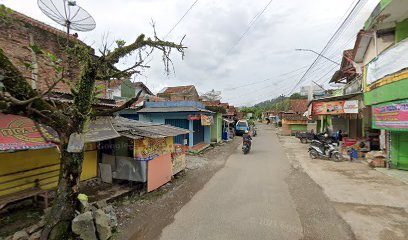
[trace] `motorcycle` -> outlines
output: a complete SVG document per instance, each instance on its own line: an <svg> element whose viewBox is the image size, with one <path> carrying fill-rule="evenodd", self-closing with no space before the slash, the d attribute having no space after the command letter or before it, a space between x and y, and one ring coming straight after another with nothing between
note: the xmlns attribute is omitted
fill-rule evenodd
<svg viewBox="0 0 408 240"><path fill-rule="evenodd" d="M246 141L243 141L243 143L242 150L244 154L246 154L250 152L251 146L250 140Z"/></svg>
<svg viewBox="0 0 408 240"><path fill-rule="evenodd" d="M336 144L331 141L317 140L313 140L310 145L309 148L309 154L312 159L315 159L320 158L332 160L337 162L338 161L342 161L342 157L336 145Z"/></svg>
<svg viewBox="0 0 408 240"><path fill-rule="evenodd" d="M255 126L252 131L253 131L253 137L257 136L257 129Z"/></svg>

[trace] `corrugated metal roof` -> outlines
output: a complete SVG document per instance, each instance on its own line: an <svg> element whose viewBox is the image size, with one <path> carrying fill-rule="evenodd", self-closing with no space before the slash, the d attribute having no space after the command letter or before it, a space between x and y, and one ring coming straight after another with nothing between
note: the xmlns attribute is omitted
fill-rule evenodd
<svg viewBox="0 0 408 240"><path fill-rule="evenodd" d="M172 137L189 133L190 131L186 129L175 127L168 125L133 120L121 117L115 117L112 122L114 127L117 132L123 136L135 139L138 139L143 137L156 138Z"/></svg>
<svg viewBox="0 0 408 240"><path fill-rule="evenodd" d="M283 114L282 116L282 120L283 119L291 121L307 121L308 119L308 118L302 115L298 114Z"/></svg>
<svg viewBox="0 0 408 240"><path fill-rule="evenodd" d="M194 107L176 107L162 108L158 107L160 108L144 108L138 111L138 113L157 113L176 112L198 112L213 113L213 112L208 110Z"/></svg>

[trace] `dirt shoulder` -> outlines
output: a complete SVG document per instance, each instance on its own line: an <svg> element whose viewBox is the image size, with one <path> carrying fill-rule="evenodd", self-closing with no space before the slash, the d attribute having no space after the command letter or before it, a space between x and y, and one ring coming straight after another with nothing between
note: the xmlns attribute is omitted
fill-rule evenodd
<svg viewBox="0 0 408 240"><path fill-rule="evenodd" d="M363 163L345 162L334 162L325 160L311 159L308 155L308 144L301 144L297 138L285 136L279 136L281 143L285 147L288 157L295 168L302 169L315 182L320 186L339 214L350 226L355 235L356 239L366 240L404 239L408 239L408 185L372 169Z"/></svg>
<svg viewBox="0 0 408 240"><path fill-rule="evenodd" d="M146 239L150 240L159 238L163 228L174 221L174 216L211 178L217 171L223 167L227 159L237 148L241 142L241 138L236 138L232 141L208 150L203 155L191 155L187 156L187 169L183 172L179 174L169 183L157 190L139 197L139 196L128 197L118 201L114 204L116 212L118 215L119 225L118 234L116 234L115 239Z"/></svg>

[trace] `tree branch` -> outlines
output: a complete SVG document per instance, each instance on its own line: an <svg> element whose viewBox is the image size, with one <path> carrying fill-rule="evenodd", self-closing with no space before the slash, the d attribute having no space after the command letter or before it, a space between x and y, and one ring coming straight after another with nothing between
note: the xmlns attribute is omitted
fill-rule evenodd
<svg viewBox="0 0 408 240"><path fill-rule="evenodd" d="M93 116L110 116L119 111L126 109L130 107L136 102L138 101L143 90L140 90L135 97L132 98L126 102L122 105L118 107L117 107L107 110L94 113Z"/></svg>
<svg viewBox="0 0 408 240"><path fill-rule="evenodd" d="M106 55L106 61L110 62L114 64L118 62L120 58L122 58L126 56L132 52L138 49L140 49L147 46L154 48L156 48L162 50L166 47L170 48L174 48L178 50L179 52L183 52L183 51L186 47L181 44L178 44L171 42L161 40L156 37L154 38L157 40L153 40L150 38L145 39L145 35L141 34L133 43L126 46L119 47L114 50Z"/></svg>
<svg viewBox="0 0 408 240"><path fill-rule="evenodd" d="M57 131L64 130L71 125L68 118L62 114L54 107L41 98L41 95L30 86L19 70L15 67L4 53L4 52L0 47L0 74L3 75L2 83L8 96L4 93L1 94L2 98L15 103L13 106L0 109L0 110L4 112L17 114L21 114L34 119L35 121L42 122L47 119L46 124L53 128ZM32 111L27 108L27 104L31 106L29 107L39 111ZM44 111L48 113L47 118L44 119Z"/></svg>

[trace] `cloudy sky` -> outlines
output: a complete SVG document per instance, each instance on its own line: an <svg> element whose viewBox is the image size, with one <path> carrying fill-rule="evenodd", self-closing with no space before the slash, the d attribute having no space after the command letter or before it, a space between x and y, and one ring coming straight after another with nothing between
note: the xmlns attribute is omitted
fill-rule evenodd
<svg viewBox="0 0 408 240"><path fill-rule="evenodd" d="M201 94L213 89L222 91L223 100L239 106L252 104L275 97L281 94L288 94L299 80L304 72L317 56L312 53L295 51L296 47L320 51L336 30L357 0L273 0L261 16L257 18L245 36L240 40L255 16L261 12L270 0L198 0L192 9L174 30L166 39L178 42L186 34L184 44L188 47L184 61L176 51L171 55L174 62L175 72L169 76L165 74L160 55L156 54L149 59L150 69L144 71L142 75L136 76L134 80L143 82L155 92L167 86L194 84ZM110 42L119 39L131 42L141 33L152 35L151 20L155 22L158 35L164 37L196 0L76 0L77 4L87 10L95 19L97 26L92 32L78 33L80 39L96 49L100 47L105 35ZM339 62L342 51L354 44L355 35L379 0L361 0L366 3L324 55ZM11 8L58 28L63 29L45 16L37 6L37 0L0 0L0 2ZM322 59L317 66L312 69L301 85L308 85L313 80L325 85L338 66ZM122 64L129 64L133 59L129 59Z"/></svg>

